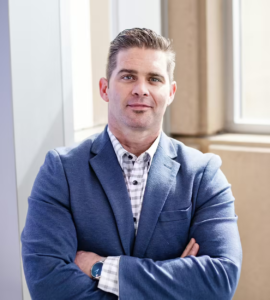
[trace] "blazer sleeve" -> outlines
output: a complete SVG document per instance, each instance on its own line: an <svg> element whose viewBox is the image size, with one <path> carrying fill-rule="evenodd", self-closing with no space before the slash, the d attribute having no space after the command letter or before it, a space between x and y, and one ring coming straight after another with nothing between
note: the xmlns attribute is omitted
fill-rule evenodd
<svg viewBox="0 0 270 300"><path fill-rule="evenodd" d="M69 189L62 163L57 151L53 150L47 154L44 165L42 166L36 179L29 200L28 215L27 213L26 224L21 236L22 246L22 257L25 276L32 300L66 300L113 299L118 299L115 295L103 291L97 288L97 282L92 280L78 268L74 261L77 250L77 242L76 229L70 212Z"/></svg>
<svg viewBox="0 0 270 300"><path fill-rule="evenodd" d="M219 168L221 164L221 159L214 154L209 161L201 177L198 191L193 204L196 206L194 215L190 229L189 238L190 240L193 236L201 247L197 257L191 256L163 261L154 261L150 259L143 259L125 256L121 256L119 271L119 293L120 299L144 299L211 300L227 300L232 299L234 293L239 279L242 259L242 250L237 225L237 217L234 210L234 199L232 195L230 186L225 177Z"/></svg>

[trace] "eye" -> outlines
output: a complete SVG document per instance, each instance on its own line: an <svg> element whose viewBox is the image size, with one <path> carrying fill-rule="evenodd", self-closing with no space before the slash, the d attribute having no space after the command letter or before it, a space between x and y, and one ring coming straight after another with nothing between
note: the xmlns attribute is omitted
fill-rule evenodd
<svg viewBox="0 0 270 300"><path fill-rule="evenodd" d="M155 82L161 82L161 80L160 79L155 77L151 77L150 80L150 81Z"/></svg>
<svg viewBox="0 0 270 300"><path fill-rule="evenodd" d="M130 80L134 79L134 76L130 75L125 75L121 77L123 78L122 79L126 80Z"/></svg>

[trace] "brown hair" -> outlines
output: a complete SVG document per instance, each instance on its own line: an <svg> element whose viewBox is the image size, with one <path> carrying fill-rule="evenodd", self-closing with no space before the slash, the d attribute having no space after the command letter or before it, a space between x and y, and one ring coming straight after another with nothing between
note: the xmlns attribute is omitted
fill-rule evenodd
<svg viewBox="0 0 270 300"><path fill-rule="evenodd" d="M172 44L170 40L160 35L149 29L143 28L135 28L131 29L127 29L119 33L117 37L111 42L108 56L106 74L108 83L113 71L116 67L117 61L117 55L119 51L135 47L140 48L159 50L166 52L168 58L167 69L170 81L173 81L173 76L175 65L175 53L172 48Z"/></svg>

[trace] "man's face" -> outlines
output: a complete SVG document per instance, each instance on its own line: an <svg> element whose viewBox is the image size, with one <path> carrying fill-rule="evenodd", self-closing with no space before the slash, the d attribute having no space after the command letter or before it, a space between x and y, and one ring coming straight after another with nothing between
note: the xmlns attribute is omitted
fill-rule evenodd
<svg viewBox="0 0 270 300"><path fill-rule="evenodd" d="M170 83L167 68L167 55L162 51L149 49L131 48L119 52L117 56L117 66L113 71L110 80L106 99L102 98L109 103L109 124L117 127L120 131L126 127L136 130L157 130L161 128L163 116L167 106L172 102L176 89L176 82Z"/></svg>

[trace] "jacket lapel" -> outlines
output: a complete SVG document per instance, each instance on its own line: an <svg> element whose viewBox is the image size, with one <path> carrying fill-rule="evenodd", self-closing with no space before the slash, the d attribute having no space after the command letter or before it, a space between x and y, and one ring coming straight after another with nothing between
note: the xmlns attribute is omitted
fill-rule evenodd
<svg viewBox="0 0 270 300"><path fill-rule="evenodd" d="M104 131L97 138L94 142L91 151L96 154L96 155L88 161L95 172L107 196L113 211L117 225L119 234L125 254L129 256L134 244L134 240L135 236L133 218L130 199L127 190L122 171L107 132L107 126Z"/></svg>
<svg viewBox="0 0 270 300"><path fill-rule="evenodd" d="M138 230L133 253L133 256L143 258L157 223L158 219L168 195L172 184L179 170L180 164L172 159L177 156L176 152L172 143L166 135L162 133L160 143L154 156L148 176L141 213L140 217Z"/></svg>

